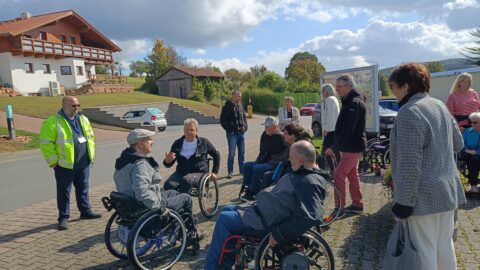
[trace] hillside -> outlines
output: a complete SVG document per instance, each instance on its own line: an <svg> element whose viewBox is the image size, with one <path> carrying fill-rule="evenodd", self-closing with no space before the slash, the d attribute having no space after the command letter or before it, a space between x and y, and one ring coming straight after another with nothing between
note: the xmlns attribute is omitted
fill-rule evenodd
<svg viewBox="0 0 480 270"><path fill-rule="evenodd" d="M469 63L468 63L466 58L449 58L451 59L439 60L443 65L445 69L445 71L452 70L454 70L468 68L476 66ZM393 67L389 67L380 69L378 73L385 75L387 78L395 67L394 65Z"/></svg>

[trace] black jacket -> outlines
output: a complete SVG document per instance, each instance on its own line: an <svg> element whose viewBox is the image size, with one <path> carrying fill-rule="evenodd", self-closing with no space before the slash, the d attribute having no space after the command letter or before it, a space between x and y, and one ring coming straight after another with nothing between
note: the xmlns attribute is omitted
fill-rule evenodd
<svg viewBox="0 0 480 270"><path fill-rule="evenodd" d="M170 163L166 163L165 159L162 164L169 169L176 161L178 164L175 171L181 175L185 175L191 173L208 173L208 154L213 158L213 166L212 173L218 174L220 163L220 154L208 139L200 137L197 137L197 148L195 154L188 159L180 155L183 143L185 137L183 136L174 142L171 148L171 152L174 152L176 155L176 159Z"/></svg>
<svg viewBox="0 0 480 270"><path fill-rule="evenodd" d="M248 128L247 120L246 118L246 114L241 103L236 106L231 100L227 100L224 105L222 109L220 117L220 121L222 128L229 132L246 132Z"/></svg>
<svg viewBox="0 0 480 270"><path fill-rule="evenodd" d="M342 99L342 107L336 123L334 137L334 145L331 147L341 152L356 153L363 152L366 147L366 136L365 132L366 120L366 110L365 97L354 89L353 88L346 97Z"/></svg>
<svg viewBox="0 0 480 270"><path fill-rule="evenodd" d="M258 156L256 160L257 163L270 163L275 165L283 159L284 151L288 148L285 144L284 139L282 134L278 132L270 136L263 132L261 136L260 143L260 151Z"/></svg>

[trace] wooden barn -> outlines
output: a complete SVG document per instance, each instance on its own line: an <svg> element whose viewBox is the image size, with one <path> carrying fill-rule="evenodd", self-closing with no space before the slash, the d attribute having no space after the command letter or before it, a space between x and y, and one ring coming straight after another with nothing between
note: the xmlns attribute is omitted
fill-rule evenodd
<svg viewBox="0 0 480 270"><path fill-rule="evenodd" d="M180 66L176 66L169 69L169 70L158 76L156 82L159 90L158 91L159 95L186 99L192 90L193 78L195 78L200 81L204 80L209 79L213 81L218 81L224 78L224 76L221 72L217 72L209 69L201 68L195 68Z"/></svg>

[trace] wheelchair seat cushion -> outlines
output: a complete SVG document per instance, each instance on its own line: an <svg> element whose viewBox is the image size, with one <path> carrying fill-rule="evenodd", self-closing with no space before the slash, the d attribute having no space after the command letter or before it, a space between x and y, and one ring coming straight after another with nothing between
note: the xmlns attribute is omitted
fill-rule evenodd
<svg viewBox="0 0 480 270"><path fill-rule="evenodd" d="M269 232L267 231L257 230L246 227L243 233L244 236L249 237L256 238L260 238L260 239L266 236Z"/></svg>
<svg viewBox="0 0 480 270"><path fill-rule="evenodd" d="M387 148L389 146L385 145L383 145L377 144L373 146L373 148L375 151L383 153Z"/></svg>

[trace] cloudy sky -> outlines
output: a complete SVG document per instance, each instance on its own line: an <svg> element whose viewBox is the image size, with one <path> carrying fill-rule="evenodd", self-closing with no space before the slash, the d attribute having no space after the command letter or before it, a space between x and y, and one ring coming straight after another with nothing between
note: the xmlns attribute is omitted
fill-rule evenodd
<svg viewBox="0 0 480 270"><path fill-rule="evenodd" d="M480 26L480 0L317 0L135 0L0 0L0 20L10 19L27 10L34 15L69 9L73 9L123 49L116 57L125 65L134 60L143 59L151 49L154 39L160 38L177 50L193 64L200 65L208 62L225 70L229 68L247 69L253 65L264 65L282 75L291 57L298 51L308 51L315 54L328 71L343 69L378 63L381 68L396 65L402 62L439 60L462 56L458 53L464 47L473 44L469 31Z"/></svg>

